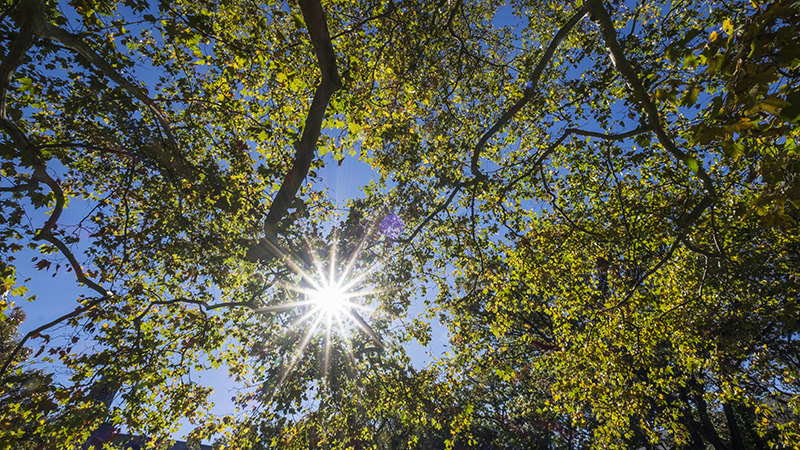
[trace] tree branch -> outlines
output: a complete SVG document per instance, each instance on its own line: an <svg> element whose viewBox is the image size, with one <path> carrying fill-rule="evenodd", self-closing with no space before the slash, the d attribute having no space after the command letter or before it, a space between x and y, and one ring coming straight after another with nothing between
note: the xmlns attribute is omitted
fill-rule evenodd
<svg viewBox="0 0 800 450"><path fill-rule="evenodd" d="M464 187L475 184L475 179L470 182L459 184L452 190L448 198L434 211L425 218L414 230L409 236L410 237L397 241L401 243L411 243L419 233L434 217L447 208L454 199L457 193Z"/></svg>
<svg viewBox="0 0 800 450"><path fill-rule="evenodd" d="M558 197L550 188L543 170L543 165L540 165L542 183L545 190L550 196L552 200L551 204L556 211L565 219L572 228L579 231L596 237L602 240L606 238L600 233L589 230L575 223L558 204Z"/></svg>
<svg viewBox="0 0 800 450"><path fill-rule="evenodd" d="M138 159L137 155L123 150L105 148L86 143L73 143L65 142L67 143L44 144L33 147L37 150L52 148L82 148L88 150L99 151L97 152L114 154L131 158Z"/></svg>
<svg viewBox="0 0 800 450"><path fill-rule="evenodd" d="M22 24L19 36L13 45L7 56L0 65L0 126L13 140L21 154L22 162L33 168L33 181L44 183L50 188L56 198L56 204L50 216L34 238L34 240L45 240L56 246L68 259L79 281L85 284L103 296L108 296L109 292L87 278L84 274L80 265L72 253L63 242L54 237L51 232L61 215L66 202L64 193L57 181L50 176L40 158L38 151L31 143L25 134L12 122L7 117L5 108L7 92L11 76L22 61L25 52L32 42L31 22L27 21ZM32 1L24 5L32 5Z"/></svg>
<svg viewBox="0 0 800 450"><path fill-rule="evenodd" d="M367 23L378 19L388 17L396 10L396 6L393 0L389 0L388 5L384 12L367 18L363 19L356 24L352 26L348 29L337 34L331 37L331 40L334 40L340 37L350 33L360 28Z"/></svg>
<svg viewBox="0 0 800 450"><path fill-rule="evenodd" d="M8 134L19 150L22 162L33 168L33 178L26 186L31 186L38 181L48 185L56 199L56 204L50 216L33 240L45 240L56 246L67 258L76 274L78 280L99 293L101 297L87 305L37 328L24 336L4 364L0 374L4 374L19 351L30 337L65 320L80 314L94 307L113 294L87 278L76 258L63 242L53 236L51 232L62 212L65 204L65 195L59 184L48 174L37 149L32 145L24 132L8 119L6 112L6 99L10 80L15 70L21 64L25 54L32 43L35 30L36 17L30 14L30 8L42 7L38 2L23 2L22 7L22 16L27 18L21 25L19 35L0 65L0 128Z"/></svg>
<svg viewBox="0 0 800 450"><path fill-rule="evenodd" d="M265 232L268 237L274 234L274 227L283 218L294 201L296 194L307 175L316 150L316 144L321 132L321 128L327 107L333 94L342 87L338 72L336 58L331 41L325 15L319 0L299 0L300 5L303 15L316 55L321 74L321 81L317 87L306 119L302 137L294 146L296 151L293 164L286 176L271 206L265 222Z"/></svg>
<svg viewBox="0 0 800 450"><path fill-rule="evenodd" d="M109 63L78 37L48 22L44 10L43 0L28 0L22 3L22 15L30 17L33 24L33 31L38 37L58 42L85 58L101 72L147 106L157 119L174 149L178 148L177 142L172 132L166 115L147 94L143 89L135 85L121 74Z"/></svg>
<svg viewBox="0 0 800 450"><path fill-rule="evenodd" d="M20 184L9 187L0 187L0 192L18 192L34 190L38 187L38 183L34 182L27 182L29 183Z"/></svg>
<svg viewBox="0 0 800 450"><path fill-rule="evenodd" d="M525 90L525 95L503 114L497 122L487 131L483 135L474 148L471 163L471 172L476 178L485 179L486 175L482 174L479 169L479 165L480 153L488 141L498 132L532 99L540 78L544 70L549 63L561 42L574 27L586 16L589 11L585 4L556 34L535 68L533 73Z"/></svg>
<svg viewBox="0 0 800 450"><path fill-rule="evenodd" d="M34 240L43 240L52 244L55 245L68 260L73 270L78 281L104 296L109 296L114 294L101 286L89 279L84 273L80 264L74 255L63 242L51 234L50 230L42 229L34 238Z"/></svg>
<svg viewBox="0 0 800 450"><path fill-rule="evenodd" d="M0 126L12 137L21 152L23 160L27 160L34 170L33 179L45 183L52 191L56 200L56 204L49 218L33 239L38 240L44 240L56 246L68 260L79 281L105 297L111 293L86 277L80 264L70 250L63 242L52 235L52 230L60 217L66 201L63 191L58 183L48 174L46 169L40 160L38 153L21 130L3 115L0 119Z"/></svg>
<svg viewBox="0 0 800 450"><path fill-rule="evenodd" d="M657 264L640 277L637 280L623 300L618 303L613 307L606 308L603 312L618 308L629 301L644 281L656 272L670 259L677 248L684 240L691 226L700 216L713 202L713 200L710 195L706 195L695 207L680 226L680 230L674 240L671 246Z"/></svg>
<svg viewBox="0 0 800 450"><path fill-rule="evenodd" d="M95 307L108 298L108 296L103 296L82 307L77 308L73 311L62 316L27 333L18 343L14 350L9 355L0 372L0 379L5 376L7 370L20 350L21 350L28 339L37 335L43 331L56 325L68 319L79 315Z"/></svg>
<svg viewBox="0 0 800 450"><path fill-rule="evenodd" d="M503 198L511 187L523 179L532 176L539 168L545 159L561 145L568 136L572 135L576 135L599 138L606 140L621 141L630 137L649 131L649 127L640 127L627 132L615 134L610 134L583 130L571 128L565 129L562 135L545 150L536 160L534 164L532 164L530 169L517 177L506 186L501 193L499 197Z"/></svg>
<svg viewBox="0 0 800 450"><path fill-rule="evenodd" d="M713 182L708 174L698 161L677 147L661 124L658 109L651 99L633 66L627 59L621 46L617 40L617 32L601 0L587 0L585 4L588 8L599 27L613 65L625 81L644 110L646 120L649 126L655 133L659 141L665 149L677 159L684 163L701 180L708 195L713 199L717 196Z"/></svg>
<svg viewBox="0 0 800 450"><path fill-rule="evenodd" d="M22 62L24 56L33 41L33 30L30 20L25 20L21 25L17 38L13 43L9 51L0 64L0 118L7 120L6 109L6 101L9 84L12 76L16 69Z"/></svg>

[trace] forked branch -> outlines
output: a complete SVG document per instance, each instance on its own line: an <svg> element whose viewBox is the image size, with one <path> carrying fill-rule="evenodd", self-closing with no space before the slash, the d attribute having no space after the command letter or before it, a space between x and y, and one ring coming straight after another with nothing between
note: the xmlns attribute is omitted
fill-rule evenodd
<svg viewBox="0 0 800 450"><path fill-rule="evenodd" d="M265 231L268 237L274 235L274 227L283 218L294 201L297 193L303 181L307 175L315 154L317 141L321 133L321 126L332 95L341 88L341 81L339 77L336 57L333 48L325 14L319 0L300 0L299 2L308 31L315 51L321 75L321 81L317 87L306 119L302 137L295 145L295 157L291 168L287 174L271 206L265 222Z"/></svg>
<svg viewBox="0 0 800 450"><path fill-rule="evenodd" d="M550 62L560 44L569 33L588 13L588 9L584 4L572 17L556 34L537 64L529 81L525 88L525 92L524 96L505 112L491 128L484 133L474 148L471 160L471 171L474 177L481 179L487 177L480 172L479 167L480 153L490 139L496 134L532 99L544 70Z"/></svg>

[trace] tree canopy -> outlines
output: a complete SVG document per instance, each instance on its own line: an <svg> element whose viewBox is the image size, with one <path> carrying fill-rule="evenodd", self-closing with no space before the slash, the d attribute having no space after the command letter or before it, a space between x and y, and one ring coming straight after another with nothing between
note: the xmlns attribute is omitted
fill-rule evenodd
<svg viewBox="0 0 800 450"><path fill-rule="evenodd" d="M16 339L2 331L0 444L9 448L67 448L84 442L104 420L164 445L183 421L194 425L189 442L214 441L219 448L688 448L693 449L798 448L800 444L800 301L800 155L800 4L791 0L615 1L334 0L252 1L244 0L1 0L0 5L0 269L2 330L16 328L15 302L30 310L46 295L24 271L73 279L83 290L70 311ZM319 180L321 172L355 161L370 166L375 178L341 213ZM222 417L208 412L211 390L196 374L224 370L237 382L236 410ZM439 319L450 331L450 352L425 367L413 367L405 343L431 341L431 322ZM101 409L91 395L100 380L112 380L118 400ZM54 378L28 369L35 362L57 365L67 375ZM408 309L423 303L427 317L415 317ZM34 253L34 263L14 258Z"/></svg>

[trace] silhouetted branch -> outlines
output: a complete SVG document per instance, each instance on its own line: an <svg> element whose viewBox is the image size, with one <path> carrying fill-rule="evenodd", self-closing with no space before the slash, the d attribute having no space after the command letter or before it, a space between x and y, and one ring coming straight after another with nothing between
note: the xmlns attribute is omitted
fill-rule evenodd
<svg viewBox="0 0 800 450"><path fill-rule="evenodd" d="M447 208L454 199L456 195L462 188L475 184L475 179L467 183L462 183L456 186L451 192L447 199L440 205L419 224L409 236L410 237L397 241L401 243L410 243L419 233L434 217Z"/></svg>
<svg viewBox="0 0 800 450"><path fill-rule="evenodd" d="M521 180L532 176L539 168L547 157L548 157L563 143L565 139L571 135L576 135L599 138L606 140L620 141L639 134L649 131L649 127L639 127L635 129L624 133L610 134L583 130L571 128L565 129L562 135L557 140L550 144L546 150L540 155L527 171L518 176L505 187L499 196L503 198L507 192L513 186Z"/></svg>
<svg viewBox="0 0 800 450"><path fill-rule="evenodd" d="M331 40L333 40L357 30L358 29L367 23L377 19L384 18L389 16L396 10L396 6L393 0L389 0L389 3L386 9L383 13L379 14L363 19L348 29L337 34L331 37Z"/></svg>
<svg viewBox="0 0 800 450"><path fill-rule="evenodd" d="M38 187L38 182L29 182L22 184L16 185L9 187L0 187L0 192L20 192L28 190L29 191Z"/></svg>
<svg viewBox="0 0 800 450"><path fill-rule="evenodd" d="M316 55L321 74L321 80L316 89L305 123L301 139L294 145L296 151L294 161L281 186L271 206L265 222L265 233L269 236L274 234L274 227L286 214L289 208L294 202L297 192L307 175L316 150L317 141L321 133L321 128L327 107L333 94L341 88L341 81L339 77L336 59L331 40L325 14L319 0L299 0L300 5L303 15Z"/></svg>
<svg viewBox="0 0 800 450"><path fill-rule="evenodd" d="M108 298L108 296L103 296L82 307L78 307L73 311L64 315L29 332L24 335L15 348L9 355L2 368L0 371L0 379L5 376L6 371L18 353L23 347L27 340L37 335L43 331L56 325L66 320L79 315L95 307Z"/></svg>

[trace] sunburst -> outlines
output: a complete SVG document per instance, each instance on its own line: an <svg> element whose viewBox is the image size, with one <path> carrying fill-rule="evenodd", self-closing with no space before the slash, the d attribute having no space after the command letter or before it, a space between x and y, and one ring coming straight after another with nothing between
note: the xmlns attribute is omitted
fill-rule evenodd
<svg viewBox="0 0 800 450"><path fill-rule="evenodd" d="M327 266L307 242L307 253L312 261L305 262L272 245L272 251L281 256L287 265L301 279L299 285L281 285L285 289L293 292L300 298L296 301L258 309L262 313L281 313L301 308L306 310L290 326L299 327L304 323L310 323L293 356L278 380L278 386L288 377L297 362L303 355L312 339L320 333L324 334L325 357L323 365L327 373L335 332L339 337L338 341L343 343L344 349L350 360L354 358L348 336L348 330L353 328L353 324L373 341L376 350L382 350L384 345L380 337L361 315L361 313L371 313L374 309L356 300L375 294L388 291L384 289L365 289L359 288L368 276L376 271L379 265L375 264L357 274L353 273L364 243L365 237L343 265L338 263L336 253L337 243L331 244Z"/></svg>

